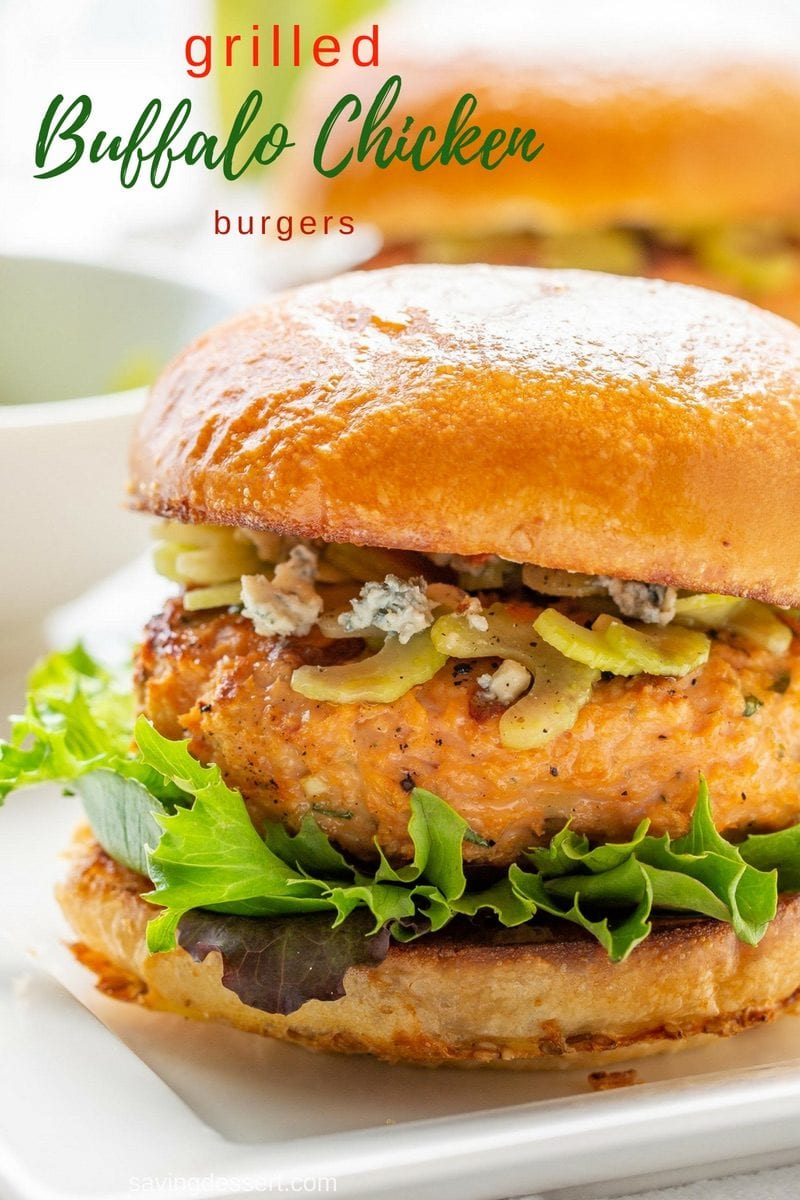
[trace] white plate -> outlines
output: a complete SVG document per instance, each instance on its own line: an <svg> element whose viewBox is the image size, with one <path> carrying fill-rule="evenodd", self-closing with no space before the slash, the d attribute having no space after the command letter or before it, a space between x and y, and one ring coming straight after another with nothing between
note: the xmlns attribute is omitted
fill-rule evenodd
<svg viewBox="0 0 800 1200"><path fill-rule="evenodd" d="M0 924L0 1191L5 1200L83 1200L138 1195L217 1197L293 1190L309 1193L312 1181L335 1179L337 1197L494 1198L578 1188L577 1194L597 1196L597 1183L726 1162L727 1169L797 1147L800 1110L800 1023L790 1019L710 1048L637 1065L643 1085L594 1095L588 1091L585 1071L548 1075L394 1068L366 1060L321 1056L247 1035L156 1014L100 996L62 942L69 936L51 893L62 866L58 856L79 813L76 802L47 787L11 797L1 818L0 877L4 882Z"/></svg>

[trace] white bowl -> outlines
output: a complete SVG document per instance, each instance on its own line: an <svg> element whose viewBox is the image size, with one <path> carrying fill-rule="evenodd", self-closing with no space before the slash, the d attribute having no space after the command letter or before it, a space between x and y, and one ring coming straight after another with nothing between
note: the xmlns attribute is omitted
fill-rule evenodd
<svg viewBox="0 0 800 1200"><path fill-rule="evenodd" d="M232 307L219 296L155 277L83 263L41 258L1 257L0 262L0 590L1 641L7 641L16 627L39 620L49 608L80 593L85 587L130 559L145 544L148 522L124 509L128 441L147 388L113 392L114 380L144 359L159 369L193 337L225 316Z"/></svg>

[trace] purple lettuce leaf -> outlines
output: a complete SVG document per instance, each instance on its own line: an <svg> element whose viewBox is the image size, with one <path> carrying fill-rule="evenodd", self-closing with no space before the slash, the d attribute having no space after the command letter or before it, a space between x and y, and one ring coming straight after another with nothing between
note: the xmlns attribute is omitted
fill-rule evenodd
<svg viewBox="0 0 800 1200"><path fill-rule="evenodd" d="M202 962L212 950L220 953L223 966L222 983L246 1004L265 1012L285 1015L296 1011L309 1000L332 1001L344 996L344 978L349 968L359 965L378 965L387 955L390 937L386 928L369 937L375 921L365 909L354 912L338 927L332 929L330 913L277 917L247 917L194 910L182 915L178 930L178 942L195 961Z"/></svg>

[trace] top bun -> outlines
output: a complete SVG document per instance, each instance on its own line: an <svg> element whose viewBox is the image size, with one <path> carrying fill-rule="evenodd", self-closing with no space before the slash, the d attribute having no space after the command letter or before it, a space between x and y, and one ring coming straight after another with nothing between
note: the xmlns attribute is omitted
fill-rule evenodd
<svg viewBox="0 0 800 1200"><path fill-rule="evenodd" d="M305 537L434 552L500 555L516 561L758 598L787 606L800 603L800 544L796 517L800 495L800 328L739 300L689 286L583 272L473 266L404 266L347 275L276 296L261 307L209 332L173 362L155 384L139 426L132 453L132 506L184 520L273 529Z"/></svg>
<svg viewBox="0 0 800 1200"><path fill-rule="evenodd" d="M395 72L402 77L402 94L387 123L399 134L405 115L413 115L418 130L430 123L442 136L457 99L469 91L479 98L474 121L483 128L535 128L545 148L531 164L512 157L490 172L479 165L431 166L422 176L407 163L394 162L382 171L371 156L329 180L314 171L309 152L295 158L285 181L289 210L346 213L381 230L387 242L406 242L425 235L473 235L532 229L544 232L628 224L682 229L774 218L796 221L800 199L800 22L795 4L781 0L745 3L733 0L564 0L548 5L512 0L501 6L468 0L457 6L412 0L380 16L380 68L362 68L346 62L318 74L290 127L301 146L313 141L336 101L350 91L369 104L383 81ZM351 122L342 117L336 124L329 160L336 161L357 140L363 118Z"/></svg>

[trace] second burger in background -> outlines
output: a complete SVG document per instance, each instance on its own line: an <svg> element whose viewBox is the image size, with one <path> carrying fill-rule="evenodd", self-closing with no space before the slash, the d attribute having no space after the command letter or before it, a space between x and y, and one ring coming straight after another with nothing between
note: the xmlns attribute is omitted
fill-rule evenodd
<svg viewBox="0 0 800 1200"><path fill-rule="evenodd" d="M395 4L381 20L381 70L366 72L345 65L316 78L292 126L310 138L345 92L355 93L367 109L382 80L399 74L403 88L392 120L411 114L417 125L443 129L462 94L473 93L478 101L475 117L484 128L535 127L545 146L533 163L512 156L490 172L481 165L434 164L422 175L406 161L379 170L371 154L360 163L355 152L346 171L328 180L297 159L287 186L305 211L345 212L378 232L382 247L368 265L385 266L405 262L485 262L552 267L578 267L687 282L738 295L800 321L800 20L796 7L774 0L764 4L710 0L706 4L575 0L556 5L533 5L512 0L497 10L470 0L460 6L458 23L449 8L410 0ZM360 125L341 116L330 140L332 156L357 142Z"/></svg>

